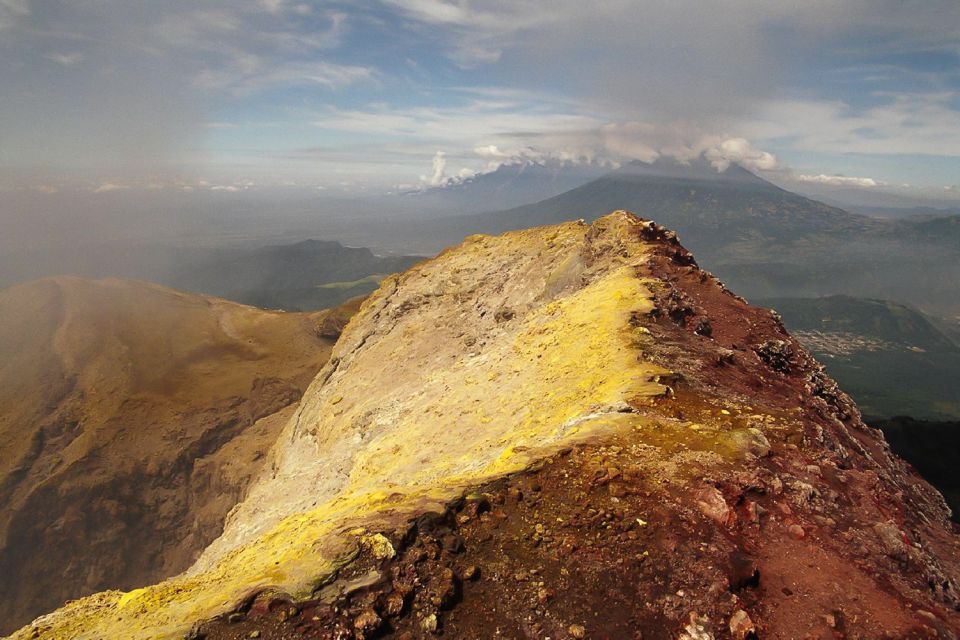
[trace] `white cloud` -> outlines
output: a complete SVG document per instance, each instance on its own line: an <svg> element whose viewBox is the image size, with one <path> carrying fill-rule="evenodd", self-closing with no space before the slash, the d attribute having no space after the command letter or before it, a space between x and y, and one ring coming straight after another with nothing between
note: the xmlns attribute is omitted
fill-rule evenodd
<svg viewBox="0 0 960 640"><path fill-rule="evenodd" d="M263 9L269 13L276 14L281 12L285 7L285 0L259 0L259 3Z"/></svg>
<svg viewBox="0 0 960 640"><path fill-rule="evenodd" d="M616 156L640 160L646 162L653 162L661 155L657 145L651 138L656 138L656 128L646 123L634 122L608 123L599 128L599 147L602 152L608 152Z"/></svg>
<svg viewBox="0 0 960 640"><path fill-rule="evenodd" d="M576 150L570 148L548 149L537 149L529 147L502 149L497 145L489 144L476 146L473 150L474 154L485 161L485 165L481 171L483 173L494 171L498 168L505 165L528 164L544 164L549 162L570 163L578 164L596 161L594 154L586 149Z"/></svg>
<svg viewBox="0 0 960 640"><path fill-rule="evenodd" d="M16 25L20 20L30 15L31 10L29 0L0 0L0 31L4 31L9 29Z"/></svg>
<svg viewBox="0 0 960 640"><path fill-rule="evenodd" d="M30 6L30 0L0 0L0 13L16 16L25 16L29 15L31 11Z"/></svg>
<svg viewBox="0 0 960 640"><path fill-rule="evenodd" d="M64 67L71 67L81 62L84 58L83 54L78 52L66 53L53 52L46 55L46 58Z"/></svg>
<svg viewBox="0 0 960 640"><path fill-rule="evenodd" d="M236 192L246 191L258 187L258 184L251 180L248 179L244 180L240 180L227 184L212 184L202 180L197 186L203 187L215 192L238 193Z"/></svg>
<svg viewBox="0 0 960 640"><path fill-rule="evenodd" d="M704 155L718 171L724 172L732 162L754 171L771 171L779 168L777 159L773 154L756 148L747 140L743 138L728 138L705 150Z"/></svg>
<svg viewBox="0 0 960 640"><path fill-rule="evenodd" d="M478 146L491 145L509 148L517 145L517 133L560 138L570 133L600 127L604 122L595 117L575 112L558 112L537 104L511 105L507 107L495 100L474 100L461 106L396 108L389 105L374 105L358 109L338 109L331 107L317 114L312 124L323 130L415 140L437 147L471 150Z"/></svg>
<svg viewBox="0 0 960 640"><path fill-rule="evenodd" d="M304 7L294 2L261 4L257 1L204 0L200 3L177 0L153 3L100 0L88 2L28 2L24 0L0 0L0 46L5 64L0 65L0 84L4 87L0 101L0 164L48 169L60 177L89 181L101 176L120 177L130 184L161 173L200 171L223 158L219 151L208 149L205 124L223 112L242 112L243 100L251 95L295 86L312 88L312 99L330 96L343 87L378 80L372 67L335 53L344 32L350 28L348 10ZM256 112L272 111L271 116L292 106L283 98ZM50 74L55 65L70 71ZM221 166L226 173L245 171Z"/></svg>
<svg viewBox="0 0 960 640"><path fill-rule="evenodd" d="M420 184L412 187L408 185L401 185L397 187L404 191L411 190L420 190L430 188L447 186L455 184L459 184L476 175L475 171L465 167L460 169L455 175L447 175L447 164L446 153L442 151L437 151L434 155L432 161L432 174L428 176L424 175L420 175Z"/></svg>
<svg viewBox="0 0 960 640"><path fill-rule="evenodd" d="M309 3L302 0L169 0L163 4L106 0L68 3L0 0L0 29L5 57L18 63L4 66L1 136L6 142L2 161L41 166L76 162L85 176L119 177L130 184L160 168L194 165L229 186L238 175L260 176L293 168L299 179L323 171L357 180L415 181L439 148L446 150L442 181L516 162L654 160L662 156L686 160L704 156L720 170L733 161L758 171L779 170L772 148L816 177L824 154L926 154L960 158L960 103L955 70L933 70L902 85L940 88L923 93L860 94L868 76L878 78L871 87L890 88L898 55L913 52L960 52L960 4L954 0L926 0L923 11L902 0L812 0L802 3L729 0L721 6L686 0L665 3L607 0L601 10L581 0L459 0L381 0L377 3ZM889 170L847 161L832 166L858 174L891 176ZM826 59L837 59L830 81L811 86L813 74ZM929 179L937 188L954 181L948 169ZM482 73L465 73L453 67L487 66ZM302 136L306 149L290 150L290 141ZM850 104L822 96L857 95ZM50 75L51 62L71 70ZM492 86L462 87L481 78ZM917 169L901 177L916 183Z"/></svg>
<svg viewBox="0 0 960 640"><path fill-rule="evenodd" d="M130 189L128 185L116 182L103 182L93 189L92 192L98 194Z"/></svg>
<svg viewBox="0 0 960 640"><path fill-rule="evenodd" d="M496 145L482 145L474 148L474 153L475 153L482 158L496 162L504 162L511 161L517 154L517 152L509 151L503 151Z"/></svg>
<svg viewBox="0 0 960 640"><path fill-rule="evenodd" d="M272 64L267 60L248 59L245 64L239 64L232 68L224 69L208 69L197 74L194 81L197 86L207 89L222 90L226 89L235 94L242 95L258 92L271 87L282 87L318 85L333 89L370 79L375 75L372 68L361 66L332 64L320 61L297 62Z"/></svg>
<svg viewBox="0 0 960 640"><path fill-rule="evenodd" d="M722 3L704 3L699 0L674 0L670 2L638 2L634 0L604 0L602 10L581 0L552 0L548 8L534 0L380 0L406 18L430 26L419 33L456 64L490 65L497 69L509 65L509 74L523 86L541 86L544 78L562 82L567 93L616 112L610 119L617 122L634 117L637 104L658 116L699 118L720 128L782 94L800 60L814 61L833 49L836 60L871 60L871 55L911 52L960 52L960 4L954 0L928 0L920 12L913 3L900 0L811 0L807 2L770 2L766 0L728 0Z"/></svg>
<svg viewBox="0 0 960 640"><path fill-rule="evenodd" d="M30 0L0 0L0 9L18 15L28 15L30 12Z"/></svg>
<svg viewBox="0 0 960 640"><path fill-rule="evenodd" d="M639 121L609 122L575 109L555 110L533 95L511 95L487 90L482 98L471 99L458 106L397 108L383 104L360 109L344 110L330 108L317 114L313 124L323 131L354 134L358 141L387 138L393 143L381 147L381 158L395 151L399 163L415 158L422 165L425 157L433 158L434 172L420 176L421 183L428 185L449 184L464 175L492 172L502 165L522 163L598 163L610 166L629 160L652 162L663 155L684 162L705 156L719 170L725 170L732 161L754 171L775 171L781 169L776 156L741 137L702 133L681 124L662 126ZM332 158L333 150L319 147L314 153L306 150L297 157L315 163L320 156ZM369 162L369 149L357 144L356 163ZM462 167L457 175L451 175L450 165ZM348 160L338 152L338 161L345 164Z"/></svg>
<svg viewBox="0 0 960 640"><path fill-rule="evenodd" d="M819 174L817 175L801 174L797 176L797 180L801 182L822 184L833 186L848 186L866 188L870 188L884 185L883 182L867 177L861 177ZM902 185L906 187L909 185Z"/></svg>
<svg viewBox="0 0 960 640"><path fill-rule="evenodd" d="M258 5L262 11L250 13L231 3L204 3L202 7L167 12L145 35L147 42L143 46L156 50L158 54L181 60L192 68L193 84L203 89L246 95L277 87L320 85L333 89L372 78L376 73L371 66L336 62L328 59L325 53L339 47L348 16L341 11L329 10L305 20L299 4L292 7L293 18L287 19L288 3L276 0L259 0Z"/></svg>
<svg viewBox="0 0 960 640"><path fill-rule="evenodd" d="M876 96L884 101L876 106L858 109L839 101L779 100L768 103L757 117L743 123L742 128L754 140L788 140L793 149L820 153L903 154L924 154L960 157L960 112L953 106L960 98L960 92L937 92L918 94L885 94Z"/></svg>
<svg viewBox="0 0 960 640"><path fill-rule="evenodd" d="M503 51L517 35L553 22L553 17L562 15L553 3L548 10L528 0L505 3L469 2L438 0L383 0L384 4L394 8L409 18L445 29L433 31L433 36L447 42L446 50L450 59L460 66L469 67L494 63L501 59Z"/></svg>
<svg viewBox="0 0 960 640"><path fill-rule="evenodd" d="M433 173L430 177L421 177L421 180L432 186L438 186L443 184L447 178L445 173L447 161L446 160L446 154L442 151L437 151L434 156L432 161Z"/></svg>

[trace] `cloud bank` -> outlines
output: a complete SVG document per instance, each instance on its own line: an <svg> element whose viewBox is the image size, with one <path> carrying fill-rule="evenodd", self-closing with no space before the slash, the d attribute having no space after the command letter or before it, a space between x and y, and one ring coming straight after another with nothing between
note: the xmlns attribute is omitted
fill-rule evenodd
<svg viewBox="0 0 960 640"><path fill-rule="evenodd" d="M804 177L868 175L879 184L953 185L960 167L960 4L953 0L812 0L803 3L733 0L723 2L610 0L599 6L575 0L392 0L312 3L295 0L171 0L167 2L0 0L0 140L0 187L65 183L192 186L240 183L385 186L414 181L434 162L423 183L444 183L509 162L605 162L705 157L720 171L734 161L756 171L776 173L793 166Z"/></svg>
<svg viewBox="0 0 960 640"><path fill-rule="evenodd" d="M796 179L801 182L820 184L834 186L850 186L864 188L872 188L885 184L872 178L835 175L825 175L823 174L815 175L799 174Z"/></svg>

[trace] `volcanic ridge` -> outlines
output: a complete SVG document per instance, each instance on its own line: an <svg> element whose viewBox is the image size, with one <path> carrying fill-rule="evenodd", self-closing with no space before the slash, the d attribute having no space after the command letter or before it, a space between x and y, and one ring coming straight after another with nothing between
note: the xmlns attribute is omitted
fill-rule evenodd
<svg viewBox="0 0 960 640"><path fill-rule="evenodd" d="M130 592L108 591L73 602L19 630L13 638L264 638L684 638L953 638L960 632L960 544L942 497L891 452L879 432L864 425L856 407L768 310L752 307L699 267L672 232L620 210L589 224L580 221L492 236L475 236L400 275L386 278L347 325L332 353L277 438L261 474L226 520L223 532L185 573Z"/></svg>

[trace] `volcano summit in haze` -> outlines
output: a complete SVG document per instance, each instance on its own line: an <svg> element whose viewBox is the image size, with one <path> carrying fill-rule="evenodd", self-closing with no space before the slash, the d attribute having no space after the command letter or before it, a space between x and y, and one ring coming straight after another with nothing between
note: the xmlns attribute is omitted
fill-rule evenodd
<svg viewBox="0 0 960 640"><path fill-rule="evenodd" d="M609 169L608 165L596 163L563 162L555 160L533 161L518 160L500 165L495 170L463 178L448 179L444 184L425 188L406 194L406 198L421 207L451 214L464 214L510 208L542 200L585 184L607 173Z"/></svg>
<svg viewBox="0 0 960 640"><path fill-rule="evenodd" d="M470 233L496 233L575 218L594 219L615 208L631 209L675 229L686 245L696 252L701 262L747 297L810 297L839 294L895 300L949 316L960 311L954 283L960 280L960 215L928 219L882 220L845 211L785 190L732 162L722 172L704 157L685 163L663 158L651 163L634 161L585 184L542 201L502 211L468 215L429 221L430 235L425 237L456 239Z"/></svg>
<svg viewBox="0 0 960 640"><path fill-rule="evenodd" d="M578 215L590 219L603 215L614 203L649 212L651 217L668 218L681 226L679 232L692 235L721 233L719 242L728 242L746 233L779 237L791 231L843 231L869 226L870 220L798 195L776 186L733 162L722 171L705 158L701 157L686 163L664 157L651 163L634 161L579 186L544 200L501 211L468 216L471 223L479 225L485 233L552 223Z"/></svg>

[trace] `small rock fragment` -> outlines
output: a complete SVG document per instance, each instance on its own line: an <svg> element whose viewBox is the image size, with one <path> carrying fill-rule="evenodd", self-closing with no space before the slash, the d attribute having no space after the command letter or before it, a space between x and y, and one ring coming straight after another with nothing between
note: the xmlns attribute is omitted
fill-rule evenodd
<svg viewBox="0 0 960 640"><path fill-rule="evenodd" d="M205 640L207 636L198 626L194 625L184 636L184 640ZM31 630L29 638L32 640L39 639L41 635L40 629L34 626Z"/></svg>
<svg viewBox="0 0 960 640"><path fill-rule="evenodd" d="M903 534L897 525L891 521L876 523L873 528L879 538L884 551L889 556L895 558L902 559L907 556L907 550Z"/></svg>
<svg viewBox="0 0 960 640"><path fill-rule="evenodd" d="M692 611L689 618L689 623L683 629L678 640L714 640L714 636L708 627L709 619L701 616Z"/></svg>
<svg viewBox="0 0 960 640"><path fill-rule="evenodd" d="M730 522L733 516L732 512L726 502L721 493L714 487L705 487L698 492L696 502L701 512L720 526L727 526Z"/></svg>
<svg viewBox="0 0 960 640"><path fill-rule="evenodd" d="M383 535L379 533L365 536L361 539L361 543L377 560L390 559L394 557L396 553L390 541Z"/></svg>
<svg viewBox="0 0 960 640"><path fill-rule="evenodd" d="M769 441L761 430L755 427L750 427L747 431L752 436L748 446L750 452L758 457L765 457L769 455L771 450L771 446Z"/></svg>
<svg viewBox="0 0 960 640"><path fill-rule="evenodd" d="M735 640L744 640L755 637L756 633L755 625L745 610L740 609L734 612L730 619L729 624L730 633Z"/></svg>
<svg viewBox="0 0 960 640"><path fill-rule="evenodd" d="M584 626L577 624L573 624L568 627L568 632L572 638L578 639L582 639L586 637L586 630Z"/></svg>
<svg viewBox="0 0 960 640"><path fill-rule="evenodd" d="M354 620L354 628L356 633L359 638L363 638L374 632L381 625L381 619L372 609L368 609L359 614Z"/></svg>
<svg viewBox="0 0 960 640"><path fill-rule="evenodd" d="M438 626L438 622L436 614L430 614L422 619L420 625L423 630L432 633L436 632Z"/></svg>
<svg viewBox="0 0 960 640"><path fill-rule="evenodd" d="M713 331L712 326L709 320L705 318L700 319L697 325L694 330L695 334L705 337L711 337Z"/></svg>
<svg viewBox="0 0 960 640"><path fill-rule="evenodd" d="M790 374L794 365L795 355L792 345L788 342L783 340L769 340L755 347L754 350L763 362L775 371L786 374Z"/></svg>
<svg viewBox="0 0 960 640"><path fill-rule="evenodd" d="M404 597L398 592L394 591L384 597L384 603L383 612L385 616L392 617L398 615L402 612L404 605Z"/></svg>

